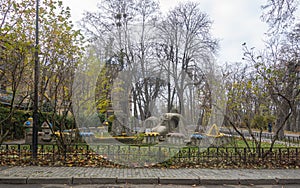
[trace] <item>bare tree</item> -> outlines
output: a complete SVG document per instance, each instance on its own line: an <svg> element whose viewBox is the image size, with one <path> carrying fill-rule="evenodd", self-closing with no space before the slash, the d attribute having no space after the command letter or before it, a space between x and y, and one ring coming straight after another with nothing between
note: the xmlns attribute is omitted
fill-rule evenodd
<svg viewBox="0 0 300 188"><path fill-rule="evenodd" d="M212 24L207 14L203 13L199 8L199 4L190 2L179 5L169 12L166 18L162 22L159 27L159 30L161 37L160 41L161 45L161 53L159 57L163 60L162 65L168 74L167 76L168 86L168 112L174 107L175 94L178 101L178 109L180 113L185 114L185 106L184 97L185 93L189 88L188 86L194 81L193 85L201 85L201 83L205 78L204 74L205 64L209 64L212 59L211 58L210 54L216 51L217 47L217 40L213 39L210 33L211 24ZM192 94L187 96L192 97ZM194 87L190 87L191 90ZM191 108L195 107L190 106Z"/></svg>
<svg viewBox="0 0 300 188"><path fill-rule="evenodd" d="M296 0L289 1L285 0L269 0L266 5L262 6L265 12L262 16L263 20L269 24L268 40L266 43L266 48L264 52L260 53L256 53L252 50L245 48L245 55L248 61L253 63L257 71L258 75L260 75L264 82L264 87L268 89L269 94L275 106L277 120L275 124L275 136L272 145L277 138L278 137L283 137L285 126L288 121L295 110L295 101L299 93L299 89L297 88L298 78L297 79L298 72L299 56L297 50L297 38L294 32L287 32L293 27L295 19L295 12L300 2Z"/></svg>
<svg viewBox="0 0 300 188"><path fill-rule="evenodd" d="M155 29L154 25L157 17L159 8L157 2L152 0L122 1L117 0L113 1L103 1L96 13L87 12L83 20L82 25L91 38L101 40L102 48L98 48L102 56L101 60L106 61L106 68L109 68L108 73L114 73L113 79L117 79L118 72L125 71L132 71L133 73L131 79L132 84L129 87L131 94L133 106L133 113L135 117L141 116L141 120L151 116L151 110L150 103L154 96L150 91L154 88L149 78L149 74L153 76L153 67L156 68L153 55L153 42L155 34ZM117 72L113 71L113 64L119 64L120 66ZM123 112L127 111L129 117L130 113L127 107L124 107ZM112 79L108 84L116 84ZM128 98L123 100L129 100Z"/></svg>

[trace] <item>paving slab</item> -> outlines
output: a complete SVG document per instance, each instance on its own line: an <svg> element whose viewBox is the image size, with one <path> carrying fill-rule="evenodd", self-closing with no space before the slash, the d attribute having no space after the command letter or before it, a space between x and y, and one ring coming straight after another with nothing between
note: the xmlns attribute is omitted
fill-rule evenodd
<svg viewBox="0 0 300 188"><path fill-rule="evenodd" d="M300 184L300 170L298 169L245 169L202 169L192 168L170 169L148 168L108 168L76 167L48 167L29 166L25 167L14 167L0 168L0 183L7 184L72 184L153 184L193 185L220 185L224 184L233 185L252 185Z"/></svg>

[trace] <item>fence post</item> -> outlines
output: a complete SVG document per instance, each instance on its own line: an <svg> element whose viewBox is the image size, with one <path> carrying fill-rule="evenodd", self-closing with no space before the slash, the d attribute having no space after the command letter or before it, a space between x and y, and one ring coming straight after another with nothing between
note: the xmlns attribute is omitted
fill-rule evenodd
<svg viewBox="0 0 300 188"><path fill-rule="evenodd" d="M119 144L118 146L117 149L118 147L117 152L117 160L120 160L120 157L121 149ZM116 155L115 153L114 155ZM122 155L121 154L121 156L122 156Z"/></svg>
<svg viewBox="0 0 300 188"><path fill-rule="evenodd" d="M279 161L281 161L281 148L279 148Z"/></svg>
<svg viewBox="0 0 300 188"><path fill-rule="evenodd" d="M171 147L169 147L168 150L168 157L170 161L175 155L173 156L171 152Z"/></svg>
<svg viewBox="0 0 300 188"><path fill-rule="evenodd" d="M298 166L299 161L298 158L298 148L295 148L295 156L296 154L295 161L295 166Z"/></svg>
<svg viewBox="0 0 300 188"><path fill-rule="evenodd" d="M207 151L207 160L209 160L210 156L210 148L208 146Z"/></svg>
<svg viewBox="0 0 300 188"><path fill-rule="evenodd" d="M42 144L42 145L40 145L41 146L40 152L37 152L37 156L39 155L39 153L42 155L42 159L44 159L44 156L45 156L45 152L44 152L44 145ZM37 150L38 151L38 150Z"/></svg>
<svg viewBox="0 0 300 188"><path fill-rule="evenodd" d="M110 158L110 145L107 145L107 155L109 161ZM104 151L105 151L105 150L104 149Z"/></svg>
<svg viewBox="0 0 300 188"><path fill-rule="evenodd" d="M21 146L22 145L18 144L18 149L19 161L21 161Z"/></svg>
<svg viewBox="0 0 300 188"><path fill-rule="evenodd" d="M52 148L52 161L54 164L55 158L55 145L53 143Z"/></svg>
<svg viewBox="0 0 300 188"><path fill-rule="evenodd" d="M246 157L247 153L247 149L246 151L247 148L244 148L244 164L248 163L247 162L247 155Z"/></svg>
<svg viewBox="0 0 300 188"><path fill-rule="evenodd" d="M235 146L234 151L234 159L236 163L237 160L237 148Z"/></svg>
<svg viewBox="0 0 300 188"><path fill-rule="evenodd" d="M200 146L198 146L197 149L198 149L197 154L197 164L199 164L200 160Z"/></svg>

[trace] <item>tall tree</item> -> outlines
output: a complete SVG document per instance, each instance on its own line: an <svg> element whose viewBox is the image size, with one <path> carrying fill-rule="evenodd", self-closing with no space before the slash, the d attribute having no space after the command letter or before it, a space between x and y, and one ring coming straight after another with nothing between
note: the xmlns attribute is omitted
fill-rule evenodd
<svg viewBox="0 0 300 188"><path fill-rule="evenodd" d="M252 49L245 48L245 58L254 65L257 74L257 78L261 80L264 88L266 88L269 96L273 103L276 116L275 129L275 136L273 140L272 145L278 137L284 136L285 127L288 121L295 112L295 105L299 95L298 80L298 75L299 57L296 51L292 50L297 48L297 43L294 37L290 38L294 35L289 30L293 27L295 18L295 12L298 6L299 1L273 0L268 0L266 4L262 7L265 11L262 16L263 20L268 23L270 28L267 34L268 38L264 52L256 52Z"/></svg>
<svg viewBox="0 0 300 188"><path fill-rule="evenodd" d="M83 38L79 30L75 30L70 19L71 16L69 7L64 8L62 1L44 0L40 10L40 16L41 27L40 42L41 44L40 49L41 61L40 59L41 79L40 98L41 110L50 112L51 116L48 117L48 121L53 125L53 128L57 129L61 132L68 128L74 128L74 124L72 127L67 126L67 120L72 113L72 103L71 99L73 90L72 86L76 69L81 60L83 49ZM69 140L67 140L60 134L59 140L61 144L63 151L66 151Z"/></svg>
<svg viewBox="0 0 300 188"><path fill-rule="evenodd" d="M217 50L217 41L213 39L210 33L211 25L212 23L207 14L203 13L199 8L199 4L189 2L187 3L182 3L169 12L166 18L164 19L159 27L161 38L160 40L163 45L162 50L163 53L167 62L161 62L168 73L167 79L169 83L168 90L168 110L169 112L174 105L174 93L176 93L179 102L178 109L180 113L185 114L184 94L188 89L188 79L192 80L199 85L203 79L205 66L211 63L211 54ZM171 84L173 84L175 90L172 89ZM194 78L200 78L197 80Z"/></svg>
<svg viewBox="0 0 300 188"><path fill-rule="evenodd" d="M8 0L10 1L0 1L1 5L0 14L1 18L0 29L0 41L1 49L0 58L1 76L2 78L0 83L7 92L10 93L9 98L9 114L5 119L0 121L1 127L1 136L3 133L2 125L4 121L9 125L13 126L12 120L16 106L21 106L17 103L22 103L25 98L31 93L26 91L30 83L31 73L30 69L32 64L32 36L29 35L35 31L30 23L33 13L33 2L29 0L19 2L21 1Z"/></svg>
<svg viewBox="0 0 300 188"><path fill-rule="evenodd" d="M110 74L113 80L109 81L109 84L114 85L112 84L119 85L115 81L119 75L118 72L127 71L131 71L132 76L127 78L130 83L122 84L118 86L124 88L117 91L125 93L129 92L133 93L129 96L121 98L125 101L117 101L114 103L128 103L130 99L128 98L132 97L133 109L134 116L136 117L140 116L142 120L143 120L150 116L151 106L150 104L155 94L149 92L157 87L150 83L149 75L153 76L153 67L155 67L155 63L153 61L153 47L154 29L153 25L155 22L159 7L155 1L151 0L123 1L119 0L109 1L104 1L98 5L99 11L95 12L87 12L82 22L82 26L90 38L96 40L102 46L99 46L98 51L101 57L101 60ZM124 111L127 117L132 115L127 106L125 105L121 111ZM111 90L113 86L106 86L107 89ZM112 70L117 66L118 68L117 72ZM107 100L101 100L107 104ZM99 104L103 107L107 106Z"/></svg>
<svg viewBox="0 0 300 188"><path fill-rule="evenodd" d="M71 104L70 98L71 94L71 86L72 78L81 55L82 47L82 38L80 32L73 29L73 26L70 20L70 9L63 7L62 1L56 0L44 0L40 7L40 37L41 45L39 46L41 67L42 72L41 87L39 94L41 95L41 104L49 103L51 107L51 113L56 114L63 110L63 107L69 107L66 103ZM4 75L7 79L8 85L14 96L21 94L24 91L26 91L23 97L30 101L30 97L33 90L32 71L33 73L33 58L32 58L35 34L35 27L33 19L35 14L35 0L26 0L24 1L12 0L7 1L1 1L1 16L4 20L1 20L0 41L7 56L2 56L1 50L1 64L6 67ZM13 108L15 101L11 99L11 108ZM64 124L63 121L58 124Z"/></svg>

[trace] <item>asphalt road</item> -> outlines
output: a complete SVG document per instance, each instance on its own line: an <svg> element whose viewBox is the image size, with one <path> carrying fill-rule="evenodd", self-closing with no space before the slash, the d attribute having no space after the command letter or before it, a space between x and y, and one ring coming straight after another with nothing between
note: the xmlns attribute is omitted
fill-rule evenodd
<svg viewBox="0 0 300 188"><path fill-rule="evenodd" d="M243 185L211 185L201 186L181 185L151 185L145 184L135 185L125 184L105 185L98 185L100 184L94 185L64 185L44 184L33 184L29 185L11 184L0 184L0 188L20 188L18 187L27 188L194 188L192 187L201 188L299 188L300 186L300 185L251 185L247 186Z"/></svg>

